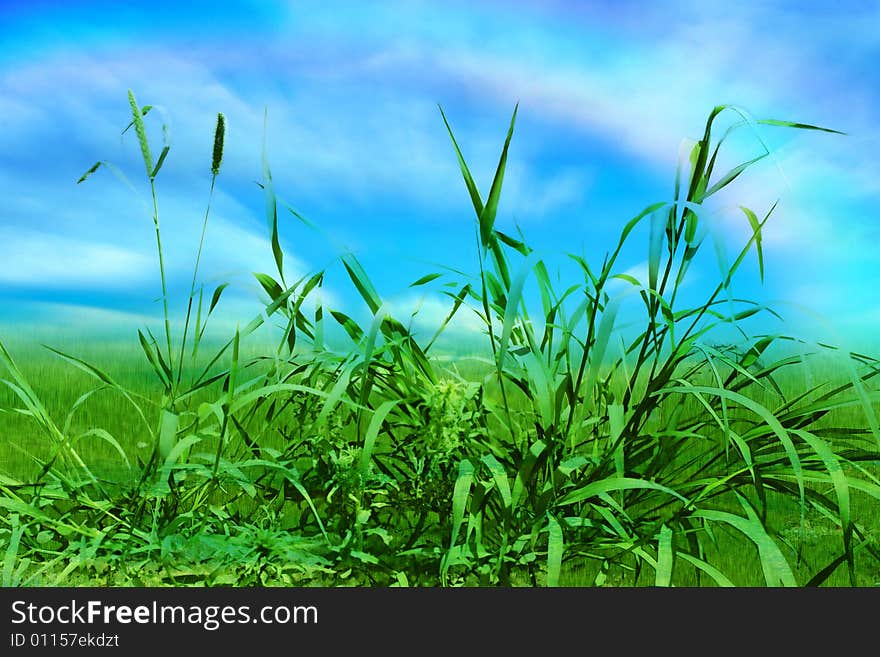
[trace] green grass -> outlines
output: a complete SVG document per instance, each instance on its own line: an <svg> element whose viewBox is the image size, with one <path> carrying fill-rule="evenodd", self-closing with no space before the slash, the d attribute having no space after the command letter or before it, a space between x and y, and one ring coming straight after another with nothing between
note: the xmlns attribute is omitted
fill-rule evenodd
<svg viewBox="0 0 880 657"><path fill-rule="evenodd" d="M3 584L472 586L599 585L625 586L808 585L873 586L880 580L877 513L880 500L877 359L824 346L810 348L787 335L749 335L747 319L766 310L729 292L738 268L750 257L763 273L762 229L775 211L740 208L752 234L697 305L683 306L679 292L701 252L716 195L769 152L760 138L761 125L823 131L801 123L754 120L737 107L717 106L676 172L672 199L651 204L629 221L600 264L570 255L565 277L551 279L548 259L494 226L516 119L514 110L489 193L479 192L447 117L441 113L474 211L475 261L472 272L431 271L415 282L449 298L450 316L429 336L415 335L389 308L354 254L343 251L336 260L372 316L364 323L319 301L325 270L289 281L279 237L279 215L291 215L312 230L318 227L278 196L265 155L261 185L276 272L254 274L268 298L264 314L243 320L225 342L209 343L204 330L226 287L203 289L198 276L203 240L195 251L192 284L183 320L169 316L156 178L169 151L167 142L156 159L143 127L150 111L129 94L133 127L145 165L163 304L162 328L132 327L131 345L106 350L89 343L0 349L4 375L0 493ZM482 350L474 360L438 352L439 341L457 312L475 312L484 326ZM727 172L715 172L716 156L730 133L745 128L755 135L762 153ZM644 231L649 241L647 281L618 272L617 261L626 244ZM217 118L202 236L208 228L214 190L221 172L225 118ZM637 328L623 331L621 286L640 306ZM104 168L127 180L111 163L98 162L79 181ZM269 319L274 343L257 336ZM719 341L733 328L742 338Z"/></svg>
<svg viewBox="0 0 880 657"><path fill-rule="evenodd" d="M834 522L818 513L809 514L804 533L800 532L798 506L787 499L778 499L768 505L768 524L774 527L800 581L806 581L839 553L841 532ZM31 380L51 415L64 417L82 392L92 389L93 376L71 366L48 350L33 345L21 351L23 373ZM95 394L78 408L70 424L70 433L76 436L100 427L118 440L132 461L148 459L151 435L131 422L131 414L115 392L105 390ZM8 412L0 415L0 435L8 437L0 445L0 461L6 474L15 473L24 478L36 476L40 468L33 459L47 460L50 450L28 417ZM109 346L77 340L65 350L91 360L100 361L109 375L129 390L148 397L154 392L150 368L145 364L142 353L123 343ZM751 542L732 531L723 529L718 532L717 554L713 560L738 586L760 586L764 583ZM80 444L80 453L96 475L107 481L126 482L133 472L122 466L118 455L101 440L82 440ZM868 496L854 495L853 515L869 537L880 541L880 504ZM601 574L597 564L565 567L560 580L561 586L591 586ZM652 585L650 572L637 577L630 564L607 572L604 585L632 586L636 583ZM857 586L880 586L880 565L868 555L856 559ZM859 427L864 422L858 408L846 408L836 412L835 425ZM197 552L190 555L182 554L168 570L188 569L200 565ZM840 372L829 362L813 375L823 381L840 378ZM16 400L10 389L1 389L0 409L14 408ZM693 572L683 569L675 574L678 585L696 585ZM849 586L844 570L838 570L826 581L829 586ZM792 374L779 380L781 388L796 388L800 382ZM476 380L478 369L456 363ZM157 410L162 399L154 393L152 400ZM102 573L91 573L97 582L103 582ZM157 572L151 575L161 583L163 575ZM801 547L801 562L796 551Z"/></svg>

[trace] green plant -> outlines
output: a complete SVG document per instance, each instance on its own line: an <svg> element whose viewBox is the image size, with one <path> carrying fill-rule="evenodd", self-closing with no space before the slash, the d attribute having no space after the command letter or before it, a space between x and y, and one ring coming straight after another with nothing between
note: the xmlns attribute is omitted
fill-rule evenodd
<svg viewBox="0 0 880 657"><path fill-rule="evenodd" d="M767 585L795 584L794 573L774 540L766 518L769 496L795 498L803 524L808 505L818 509L841 527L841 555L809 581L819 584L845 559L851 584L855 584L854 551L873 547L871 539L853 528L849 487L876 493L873 476L856 484L843 473L876 456L875 445L843 440L846 450L834 450L826 437L846 430L821 425L835 403L860 404L870 425L876 426L870 397L861 386L877 373L876 367L823 395L822 384L789 399L780 394L772 410L763 401L765 390L781 391L774 377L799 362L788 357L764 366L757 361L786 336L744 336L745 352L733 358L705 342L720 325L736 324L762 309L752 302L723 297L745 256L754 249L763 276L762 230L776 206L759 219L750 208L740 208L753 234L702 305L681 309L676 298L705 237L705 202L771 151L715 177L714 164L724 141L738 128L763 124L832 132L815 126L778 121L755 121L737 107L719 106L710 113L702 139L696 142L677 173L672 201L652 204L624 226L619 243L596 273L583 258L572 257L583 271L584 283L556 293L544 262L528 245L496 230L494 224L515 117L515 110L489 196L483 201L447 123L477 218L480 276L476 294L492 351L501 403L490 409L505 429L460 464L453 502L453 530L440 573L445 577L454 568L476 569L484 583L508 582L511 568L526 562L534 583L537 552L544 554L547 584L558 584L563 559L598 562L597 584L610 569L631 569L634 583L647 566L658 585L670 585L674 566L693 567L722 586L732 581L707 560L718 524L732 525L755 545ZM614 357L610 350L621 297L608 290L613 279L622 280L640 295L645 310L638 334ZM638 224L650 221L648 281L616 272L617 257ZM523 290L529 276L535 278L544 314L536 321L529 316ZM727 110L741 119L715 140L713 133L716 120ZM833 496L820 492L819 483L833 487ZM840 398L845 391L858 394L844 402Z"/></svg>
<svg viewBox="0 0 880 657"><path fill-rule="evenodd" d="M488 195L480 194L447 118L441 111L475 213L476 259L474 275L432 272L412 283L417 287L437 286L452 304L446 318L427 341L396 319L354 254L342 251L337 260L372 316L365 325L321 301L325 270L287 281L279 231L279 213L318 229L276 194L264 147L262 190L276 272L254 274L268 298L264 312L204 356L205 326L227 286L220 284L206 305L197 276L224 144L225 117L218 114L211 165L211 185L180 337L172 336L155 180L170 149L167 126L155 165L144 121L152 106L139 106L130 92L132 122L147 172L162 291L164 340L138 330L138 342L157 394L137 393L82 357L51 351L98 383L70 403L64 422L58 421L3 345L0 352L19 416L32 422L48 444L29 451L38 471L32 478L13 473L0 479L5 585L83 581L106 584L383 585L559 585L565 581L601 585L739 584L744 572L771 586L830 583L843 563L850 585L876 579L876 531L856 519L859 508L879 502L876 359L823 348L819 354L791 353L798 341L787 335L749 335L744 320L767 309L729 293L734 275L752 252L763 276L762 230L776 206L762 215L740 208L752 234L700 303L684 306L680 292L709 232L710 200L770 152L760 140L758 126L824 130L807 124L754 120L736 107L718 106L678 167L672 200L653 203L623 226L619 241L597 269L579 255L566 258L575 273L559 288L548 258L495 226L516 116L515 109ZM460 312L474 312L484 325L485 354L465 376L437 354L437 339ZM77 430L77 418L101 393L113 395L136 421L134 438L149 445L148 459L130 458L131 445L104 429ZM757 136L763 153L717 176L718 155L728 136L744 127ZM95 474L78 443L96 438L127 472L112 481ZM618 259L640 232L647 232L648 269L645 281L619 271ZM801 372L821 356L838 356L846 377L805 385ZM622 331L620 318L627 297L642 301L637 331ZM246 343L268 318L279 323L273 348ZM720 329L732 326L743 336L735 345L716 344ZM331 349L327 336L338 328L348 347ZM79 180L106 166L133 188L120 171L102 160ZM737 118L718 138L721 116ZM829 531L810 533L819 522Z"/></svg>

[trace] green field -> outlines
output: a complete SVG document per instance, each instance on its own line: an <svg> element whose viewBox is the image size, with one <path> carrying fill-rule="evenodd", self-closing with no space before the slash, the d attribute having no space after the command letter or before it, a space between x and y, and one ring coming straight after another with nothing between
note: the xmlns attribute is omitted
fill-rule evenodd
<svg viewBox="0 0 880 657"><path fill-rule="evenodd" d="M877 421L880 363L871 357L803 343L784 335L748 334L748 319L766 310L728 294L736 271L747 256L763 267L761 228L771 217L742 208L752 236L699 304L684 306L679 294L703 242L702 217L714 194L728 187L752 162L717 173L715 121L728 110L743 119L730 129L755 123L734 109L717 107L677 174L674 200L649 206L626 224L602 264L569 257L575 275L560 282L522 238L501 233L494 225L516 113L513 117L489 193L481 195L446 123L475 213L475 274L435 271L412 283L414 287L434 287L449 300L449 314L432 335L420 335L391 313L354 254L342 253L337 261L370 314L365 322L319 301L324 270L288 281L278 235L278 214L291 212L275 194L267 161L262 180L276 272L255 274L267 297L265 311L217 342L203 331L225 288L203 289L198 282L199 243L185 316L170 314L155 181L168 150L156 158L142 125L147 112L130 93L132 119L151 189L164 322L131 329L131 341L103 344L86 336L44 349L18 334L0 349L0 414L2 585L593 586L873 586L880 583L880 428ZM437 350L457 313L474 312L482 323L482 349L471 354ZM641 223L649 226L647 281L618 271L617 256ZM623 329L616 285L623 285L641 304L636 328ZM224 120L216 126L210 193L222 164ZM99 161L82 180L107 166Z"/></svg>
<svg viewBox="0 0 880 657"><path fill-rule="evenodd" d="M150 550L144 538L141 556L129 555L131 537L114 545L112 533L97 546L91 558L88 545L79 532L67 536L56 523L32 523L19 544L24 572L9 583L45 585L56 584L187 584L215 580L217 584L252 579L253 560L261 557L275 566L261 575L267 584L341 585L362 583L327 571L310 572L286 553L290 536L302 536L302 500L294 490L279 494L251 497L247 494L217 495L210 513L230 514L223 524L218 516L213 523L235 526L228 545L200 546L198 524L172 525L151 539L157 542ZM95 377L34 344L20 349L17 357L49 415L67 424L67 435L80 438L74 446L98 480L122 497L149 458L154 437L150 426L133 421L130 403L110 387L105 387L78 405L78 397L95 388ZM839 519L809 508L801 531L799 505L789 497L775 495L767 501L767 523L799 583L804 583L839 556L844 547ZM4 436L0 454L4 475L24 481L33 480L56 450L32 417L7 411L21 405L11 390L0 391L0 435ZM158 414L162 401L142 352L126 348L123 343L100 346L77 340L67 350L99 365L118 384L140 396L150 419ZM736 530L720 526L715 529L715 543L707 548L708 559L738 586L762 586L765 582L755 544ZM866 549L855 554L856 586L880 585L880 564L869 551L880 539L880 501L853 490L851 513L855 524L867 540ZM601 564L573 559L565 563L558 583L562 586L593 586ZM605 585L654 584L654 572L648 567L638 577L633 568L636 560L623 558L606 572ZM829 414L824 424L857 429L865 423L863 411L853 404ZM119 442L132 467L127 467L117 451L89 431L104 429ZM692 569L679 562L673 580L676 585L698 585ZM840 379L840 372L827 362L812 375L818 380ZM845 566L836 569L825 585L850 586ZM781 388L796 389L801 383L794 372L779 376ZM737 512L737 502L720 497L712 507ZM430 585L438 570L426 566L418 582ZM316 541L308 547L330 562L332 557ZM700 414L701 408L689 399L687 414ZM260 537L268 538L265 555L256 550ZM11 486L5 490L13 499L21 497L22 491ZM93 527L103 527L108 519L93 515ZM312 493L317 505L326 491L318 487ZM831 485L815 486L817 492L831 495ZM214 443L203 446L206 460L214 451ZM692 456L710 458L707 452L695 447ZM514 584L530 584L522 572ZM774 395L765 394L764 402L771 408ZM706 576L698 583L711 586L716 583ZM234 458L247 461L244 449ZM223 488L235 490L233 478ZM541 568L536 576L541 583L545 576ZM206 536L217 538L216 526ZM267 424L263 435L274 433ZM451 425L459 419L446 417Z"/></svg>

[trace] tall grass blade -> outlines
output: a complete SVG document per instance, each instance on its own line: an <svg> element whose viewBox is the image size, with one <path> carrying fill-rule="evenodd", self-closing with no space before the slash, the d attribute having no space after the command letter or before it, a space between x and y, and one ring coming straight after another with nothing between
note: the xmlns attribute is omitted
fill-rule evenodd
<svg viewBox="0 0 880 657"><path fill-rule="evenodd" d="M361 475L365 480L369 474L372 456L376 441L382 426L391 410L400 403L400 400L392 399L381 404L374 412L369 425L365 434L364 441L361 453L360 466Z"/></svg>
<svg viewBox="0 0 880 657"><path fill-rule="evenodd" d="M675 490L652 481L626 477L610 477L585 485L565 495L557 503L558 507L580 502L615 491L632 490L654 490L662 492L678 499L687 504L689 500Z"/></svg>
<svg viewBox="0 0 880 657"><path fill-rule="evenodd" d="M737 516L729 512L705 509L694 512L693 517L728 523L750 539L758 548L759 556L767 586L775 587L780 586L797 586L797 582L789 564L775 542L766 531L763 524L754 513L750 506L742 497L738 495L741 504L747 512L748 517Z"/></svg>
<svg viewBox="0 0 880 657"><path fill-rule="evenodd" d="M503 466L493 454L485 454L480 458L484 465L489 469L496 487L501 497L505 509L510 510L513 504L513 500L507 473Z"/></svg>
<svg viewBox="0 0 880 657"><path fill-rule="evenodd" d="M266 207L266 215L272 250L277 269L282 282L284 282L283 263L283 251L281 247L278 229L277 201L268 160L267 149L267 133L268 111L267 108L264 113L263 139L262 156L263 178L262 183Z"/></svg>
<svg viewBox="0 0 880 657"><path fill-rule="evenodd" d="M796 429L792 431L805 441L816 453L822 461L832 482L837 500L839 518L842 530L844 552L848 565L851 586L855 586L855 567L852 541L853 529L849 489L848 480L840 460L834 453L829 444L808 431Z"/></svg>
<svg viewBox="0 0 880 657"><path fill-rule="evenodd" d="M166 460L177 442L177 435L179 423L179 415L164 408L160 414L160 423L158 435L158 454L162 460Z"/></svg>
<svg viewBox="0 0 880 657"><path fill-rule="evenodd" d="M564 548L564 539L562 530L559 523L554 516L549 513L547 514L548 524L547 570L547 587L558 587L561 573Z"/></svg>
<svg viewBox="0 0 880 657"><path fill-rule="evenodd" d="M676 555L681 559L690 563L713 579L717 585L726 588L735 587L735 584L725 575L719 570L704 560L694 556L685 552L680 552Z"/></svg>
<svg viewBox="0 0 880 657"><path fill-rule="evenodd" d="M372 283L361 265L357 259L353 254L348 253L343 255L341 259L346 270L350 278L363 299L367 304L371 312L375 315L379 310L382 304L381 300Z"/></svg>
<svg viewBox="0 0 880 657"><path fill-rule="evenodd" d="M656 587L667 587L671 586L673 567L673 530L664 524L660 530L658 542L658 550L655 583Z"/></svg>
<svg viewBox="0 0 880 657"><path fill-rule="evenodd" d="M124 450L118 440L105 430L100 428L92 428L80 434L78 438L89 437L96 437L107 443L120 457L128 470L132 469L128 458Z"/></svg>
<svg viewBox="0 0 880 657"><path fill-rule="evenodd" d="M761 224L758 220L754 212L744 206L740 206L740 208L746 216L752 229L754 236L754 240L759 266L759 272L761 281L763 282L764 276L764 263L761 233Z"/></svg>
<svg viewBox="0 0 880 657"><path fill-rule="evenodd" d="M512 138L519 104L517 103L515 107L499 161L486 203L479 215L479 225L481 240L484 250L494 239L494 225L507 161L509 146Z"/></svg>
<svg viewBox="0 0 880 657"><path fill-rule="evenodd" d="M503 318L502 329L497 358L499 367L503 365L509 341L516 321L519 317L524 285L529 274L539 257L538 252L532 252L525 260L511 286L508 296Z"/></svg>
<svg viewBox="0 0 880 657"><path fill-rule="evenodd" d="M442 117L453 145L464 180L477 216L481 216L483 209L483 203L480 194L462 154L442 107L438 105Z"/></svg>
<svg viewBox="0 0 880 657"><path fill-rule="evenodd" d="M467 503L473 482L474 476L474 466L466 459L460 462L459 467L458 476L455 482L452 498L452 524L450 548L455 545L464 517Z"/></svg>
<svg viewBox="0 0 880 657"><path fill-rule="evenodd" d="M834 134L847 135L847 133L836 130L808 124L770 119L762 119L757 121L758 124L774 126L794 128L799 129L820 131Z"/></svg>
<svg viewBox="0 0 880 657"><path fill-rule="evenodd" d="M18 554L21 538L24 532L25 527L20 521L19 514L12 514L9 519L10 525L10 537L4 557L2 582L4 588L12 587L17 584L14 580L15 566L18 559Z"/></svg>

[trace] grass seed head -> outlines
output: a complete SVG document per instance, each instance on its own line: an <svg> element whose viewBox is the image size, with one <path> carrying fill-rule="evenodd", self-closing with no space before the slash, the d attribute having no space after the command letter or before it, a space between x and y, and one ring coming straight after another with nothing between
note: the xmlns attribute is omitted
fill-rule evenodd
<svg viewBox="0 0 880 657"><path fill-rule="evenodd" d="M132 119L141 150L148 176L152 179L154 175L152 158L147 139L145 127L141 108L138 105L132 90L128 89L128 95L132 113Z"/></svg>
<svg viewBox="0 0 880 657"><path fill-rule="evenodd" d="M222 161L225 132L225 117L222 113L218 113L214 139L214 145L211 170L213 175L218 175Z"/></svg>

